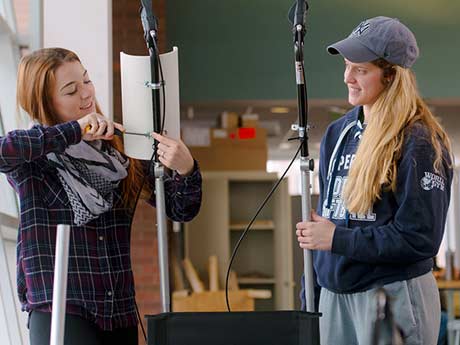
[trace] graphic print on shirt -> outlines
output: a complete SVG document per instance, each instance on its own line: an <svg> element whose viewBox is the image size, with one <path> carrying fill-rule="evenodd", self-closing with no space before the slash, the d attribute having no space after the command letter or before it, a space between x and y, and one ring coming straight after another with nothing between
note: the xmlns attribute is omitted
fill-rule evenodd
<svg viewBox="0 0 460 345"><path fill-rule="evenodd" d="M445 184L444 180L445 179L440 176L430 172L424 172L424 178L423 176L420 182L421 187L426 191L430 191L434 188L436 188L442 191L446 190L445 189Z"/></svg>
<svg viewBox="0 0 460 345"><path fill-rule="evenodd" d="M336 175L334 180L334 184L329 192L332 193L330 208L327 207L329 197L324 200L322 210L322 216L326 218L338 220L342 220L346 219L347 210L343 201L342 196L348 177L348 172L355 158L355 154L345 154L341 155L339 163L337 167ZM371 208L366 214L349 213L349 220L376 222L376 215ZM335 164L335 159L332 163L333 167Z"/></svg>

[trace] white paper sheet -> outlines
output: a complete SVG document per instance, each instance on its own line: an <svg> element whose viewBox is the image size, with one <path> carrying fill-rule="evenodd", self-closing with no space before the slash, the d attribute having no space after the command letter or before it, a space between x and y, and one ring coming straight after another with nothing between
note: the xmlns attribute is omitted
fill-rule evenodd
<svg viewBox="0 0 460 345"><path fill-rule="evenodd" d="M145 133L153 131L152 96L151 89L145 86L145 82L150 82L150 56L135 56L126 54L121 51L120 56L121 72L122 104L123 124L127 132ZM178 56L178 48L174 46L171 52L159 55L162 66L165 83L164 87L166 98L165 130L167 131L167 136L176 139L180 139L180 114L179 91ZM124 135L125 153L129 156L133 158L148 160L151 158L153 151L152 147L153 143L153 139L140 136L130 135ZM160 97L161 114L163 114L163 95L161 90Z"/></svg>

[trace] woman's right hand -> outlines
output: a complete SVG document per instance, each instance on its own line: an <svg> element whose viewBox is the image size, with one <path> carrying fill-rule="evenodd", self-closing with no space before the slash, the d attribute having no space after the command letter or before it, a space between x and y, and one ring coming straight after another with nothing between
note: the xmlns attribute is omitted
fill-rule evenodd
<svg viewBox="0 0 460 345"><path fill-rule="evenodd" d="M99 140L112 140L114 133L114 129L116 128L123 132L125 131L124 127L120 124L116 123L112 121L100 114L96 113L91 113L76 121L79 123L82 133L82 140L88 141Z"/></svg>

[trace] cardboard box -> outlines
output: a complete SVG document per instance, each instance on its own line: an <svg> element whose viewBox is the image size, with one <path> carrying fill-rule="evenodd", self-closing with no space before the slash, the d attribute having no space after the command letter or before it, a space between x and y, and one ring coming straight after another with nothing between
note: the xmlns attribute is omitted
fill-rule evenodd
<svg viewBox="0 0 460 345"><path fill-rule="evenodd" d="M172 307L174 312L222 312L227 311L227 308L225 300L225 291L219 290L221 291L206 291L198 293L193 293L189 296L184 297L180 296L176 296L173 292ZM255 305L254 298L250 297L247 292L249 290L238 290L234 291L229 291L229 299L231 300L232 310L235 311L254 311Z"/></svg>
<svg viewBox="0 0 460 345"><path fill-rule="evenodd" d="M220 116L219 126L222 128L231 130L235 129L239 127L239 117L237 113L233 112L223 112Z"/></svg>
<svg viewBox="0 0 460 345"><path fill-rule="evenodd" d="M257 114L245 114L241 115L241 127L259 127L259 115Z"/></svg>
<svg viewBox="0 0 460 345"><path fill-rule="evenodd" d="M225 290L194 292L189 294L187 290L183 290L181 291L174 291L172 295L172 308L174 312L189 312L196 311L204 312L208 311L219 312L227 311L227 307L225 301ZM272 298L272 290L253 289L229 290L229 297L233 311L254 311L255 305L255 299L268 299Z"/></svg>
<svg viewBox="0 0 460 345"><path fill-rule="evenodd" d="M217 129L210 129L210 146L191 146L189 147L193 156L198 162L203 171L218 171L251 170L266 171L267 151L266 129L262 128L238 128L233 130Z"/></svg>

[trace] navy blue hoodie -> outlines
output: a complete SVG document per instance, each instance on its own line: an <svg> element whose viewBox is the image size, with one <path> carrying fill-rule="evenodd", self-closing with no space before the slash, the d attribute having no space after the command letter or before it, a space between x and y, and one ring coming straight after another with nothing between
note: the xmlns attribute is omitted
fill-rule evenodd
<svg viewBox="0 0 460 345"><path fill-rule="evenodd" d="M314 266L319 286L338 293L351 293L363 291L396 281L407 280L429 272L432 268L433 258L437 253L442 239L449 202L452 177L452 169L444 161L440 172L433 171L434 150L429 139L429 133L423 125L418 123L406 130L402 153L398 165L396 192L382 192L382 200L377 200L367 214L363 215L352 214L347 211L341 198L342 192L361 137L362 127L359 117L363 107L356 107L328 127L321 144L319 176L320 180L320 196L317 213L336 224L331 251L314 251ZM450 162L448 155L445 151L446 160ZM300 296L304 299L303 291Z"/></svg>

